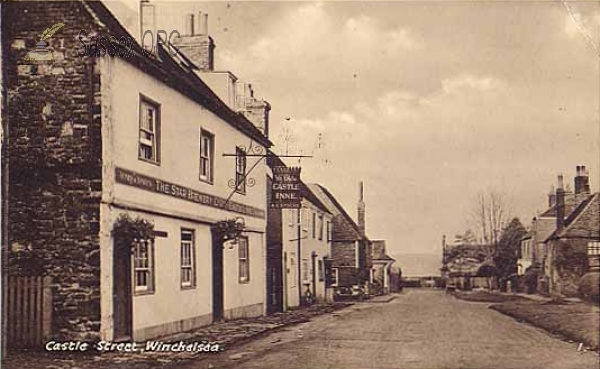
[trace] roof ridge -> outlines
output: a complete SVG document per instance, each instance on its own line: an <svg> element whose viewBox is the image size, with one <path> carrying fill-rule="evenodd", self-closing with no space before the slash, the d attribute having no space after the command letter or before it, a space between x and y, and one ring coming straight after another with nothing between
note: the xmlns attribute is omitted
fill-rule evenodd
<svg viewBox="0 0 600 369"><path fill-rule="evenodd" d="M589 207L593 203L594 199L598 198L600 195L600 193L595 193L590 195L588 199L584 200L577 208L577 209L573 211L569 217L570 219L568 223L557 235L559 238L569 230L573 225L577 223L581 216Z"/></svg>

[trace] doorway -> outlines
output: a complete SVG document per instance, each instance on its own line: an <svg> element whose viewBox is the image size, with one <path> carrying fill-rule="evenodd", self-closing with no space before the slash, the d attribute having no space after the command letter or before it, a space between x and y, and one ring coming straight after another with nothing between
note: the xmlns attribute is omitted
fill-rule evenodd
<svg viewBox="0 0 600 369"><path fill-rule="evenodd" d="M128 247L120 247L115 244L113 266L113 311L114 333L114 341L130 341L132 338L132 292L131 253Z"/></svg>

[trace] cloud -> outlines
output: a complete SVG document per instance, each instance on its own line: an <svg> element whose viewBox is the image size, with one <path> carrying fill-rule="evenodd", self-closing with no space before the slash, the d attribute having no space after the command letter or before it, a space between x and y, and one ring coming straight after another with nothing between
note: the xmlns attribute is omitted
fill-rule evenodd
<svg viewBox="0 0 600 369"><path fill-rule="evenodd" d="M394 56L401 52L419 48L423 43L411 30L402 27L388 28L375 19L362 15L341 19L331 11L326 3L309 3L300 5L289 10L269 27L262 37L250 44L246 48L235 53L226 50L225 55L217 54L219 64L231 70L239 71L241 75L258 76L262 74L279 75L315 70L331 70L333 79L350 76L360 69L372 68L373 55L383 55Z"/></svg>

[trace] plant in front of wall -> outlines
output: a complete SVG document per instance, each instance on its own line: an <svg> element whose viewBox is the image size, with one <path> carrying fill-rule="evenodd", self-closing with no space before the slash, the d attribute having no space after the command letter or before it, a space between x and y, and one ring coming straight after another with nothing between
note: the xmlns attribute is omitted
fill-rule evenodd
<svg viewBox="0 0 600 369"><path fill-rule="evenodd" d="M144 218L138 217L134 219L127 214L125 213L119 215L113 226L111 233L113 237L119 246L123 246L132 247L135 242L142 240L150 240L154 239L154 224Z"/></svg>

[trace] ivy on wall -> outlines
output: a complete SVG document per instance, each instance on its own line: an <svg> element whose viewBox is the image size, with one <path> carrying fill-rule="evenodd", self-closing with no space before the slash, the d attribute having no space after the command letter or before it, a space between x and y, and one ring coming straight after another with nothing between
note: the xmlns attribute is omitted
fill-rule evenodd
<svg viewBox="0 0 600 369"><path fill-rule="evenodd" d="M111 233L118 247L133 247L134 243L140 240L152 240L155 238L154 231L154 224L144 218L138 217L134 219L125 213L121 213L113 225Z"/></svg>

